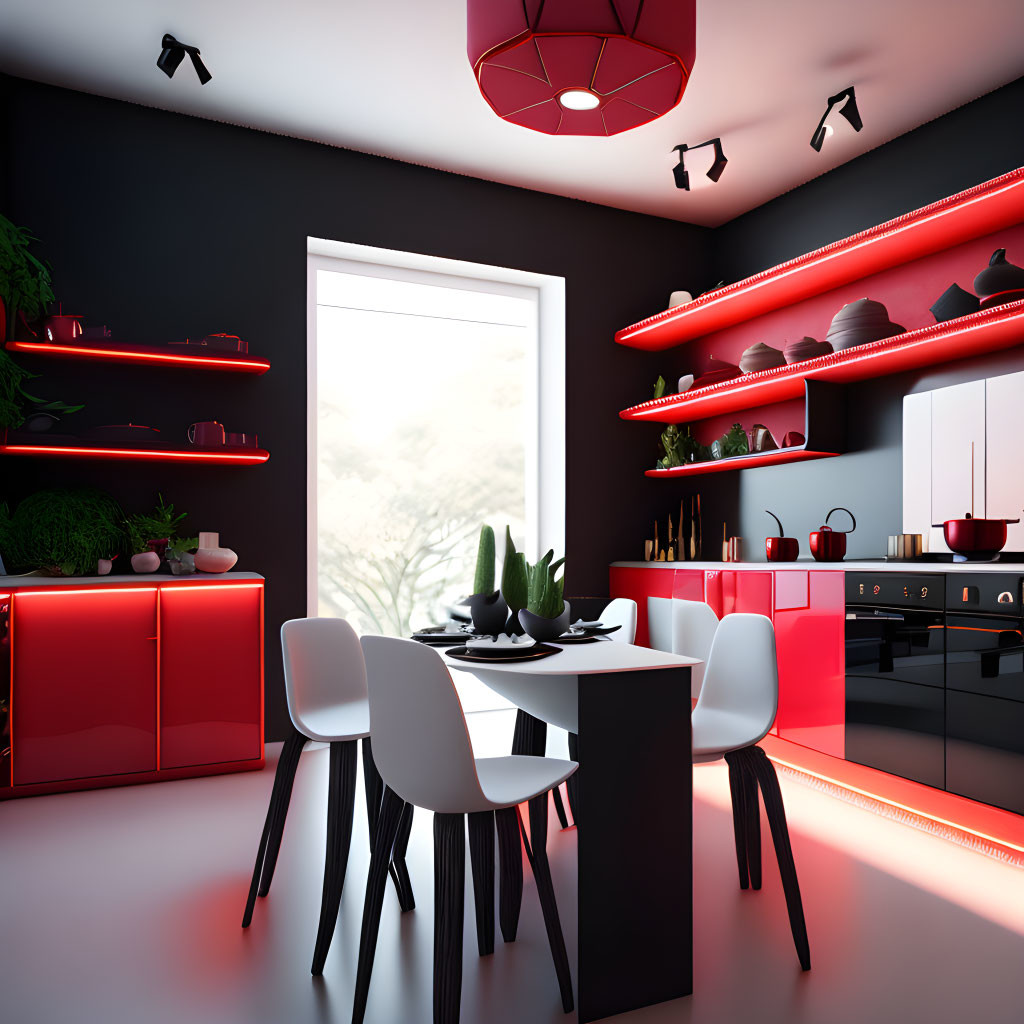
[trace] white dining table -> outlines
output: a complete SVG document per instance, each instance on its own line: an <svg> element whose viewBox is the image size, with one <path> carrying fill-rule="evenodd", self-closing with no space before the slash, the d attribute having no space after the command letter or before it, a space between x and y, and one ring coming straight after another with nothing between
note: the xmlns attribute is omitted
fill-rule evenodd
<svg viewBox="0 0 1024 1024"><path fill-rule="evenodd" d="M577 1000L579 1021L589 1022L692 993L692 800L690 718L690 672L701 660L609 640L559 645L559 653L533 661L470 663L440 653L451 670L467 671L541 723L550 723L576 735L575 754L581 766L575 777L578 874L578 923ZM546 730L543 725L519 751L543 755ZM531 833L536 820L546 830L546 798L539 818L531 805Z"/></svg>

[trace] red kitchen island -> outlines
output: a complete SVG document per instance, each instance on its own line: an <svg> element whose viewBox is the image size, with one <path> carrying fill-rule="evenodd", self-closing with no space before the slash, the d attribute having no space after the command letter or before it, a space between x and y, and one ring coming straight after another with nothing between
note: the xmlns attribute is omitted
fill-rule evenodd
<svg viewBox="0 0 1024 1024"><path fill-rule="evenodd" d="M93 578L0 577L0 799L247 770L263 767L263 577L253 573L236 572L219 575L170 576L146 575Z"/></svg>

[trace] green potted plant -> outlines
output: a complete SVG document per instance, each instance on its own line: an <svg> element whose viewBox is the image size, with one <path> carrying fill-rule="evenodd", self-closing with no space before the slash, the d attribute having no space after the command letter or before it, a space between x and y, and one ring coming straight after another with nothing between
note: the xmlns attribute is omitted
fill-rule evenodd
<svg viewBox="0 0 1024 1024"><path fill-rule="evenodd" d="M470 607L474 628L477 633L495 635L501 632L505 626L509 609L499 590L495 589L495 540L493 528L485 524L481 527L472 595L466 600Z"/></svg>
<svg viewBox="0 0 1024 1024"><path fill-rule="evenodd" d="M84 405L69 405L61 401L46 401L26 392L23 387L24 382L36 376L30 373L15 362L7 352L0 348L0 432L17 429L27 424L29 430L47 429L60 416L80 411ZM26 414L25 402L33 406Z"/></svg>
<svg viewBox="0 0 1024 1024"><path fill-rule="evenodd" d="M13 339L16 335L18 319L28 329L27 321L38 320L46 315L47 307L54 299L49 265L40 260L29 251L31 244L38 240L26 229L17 227L0 214L0 341Z"/></svg>
<svg viewBox="0 0 1024 1024"><path fill-rule="evenodd" d="M508 607L510 613L505 631L512 635L521 635L524 631L519 619L519 611L526 607L529 594L529 567L524 554L516 551L509 527L506 526L506 540L501 585L501 595Z"/></svg>
<svg viewBox="0 0 1024 1024"><path fill-rule="evenodd" d="M188 571L189 555L198 545L198 537L178 537L177 532L188 513L176 513L173 504L165 503L162 494L158 494L158 503L152 511L130 515L124 522L131 552L131 563L136 572L156 572L165 560L171 563L171 569L175 570L174 562L182 563L176 574Z"/></svg>
<svg viewBox="0 0 1024 1024"><path fill-rule="evenodd" d="M11 568L15 571L42 571L51 575L81 576L97 574L99 560L109 560L125 547L126 538L124 513L116 501L104 492L89 488L53 488L39 491L23 499L18 505L7 527Z"/></svg>
<svg viewBox="0 0 1024 1024"><path fill-rule="evenodd" d="M534 565L528 568L528 594L527 607L519 611L519 620L526 633L538 642L555 640L568 630L571 605L563 599L564 577L556 579L556 573L564 563L564 558L553 561L554 551L550 550Z"/></svg>

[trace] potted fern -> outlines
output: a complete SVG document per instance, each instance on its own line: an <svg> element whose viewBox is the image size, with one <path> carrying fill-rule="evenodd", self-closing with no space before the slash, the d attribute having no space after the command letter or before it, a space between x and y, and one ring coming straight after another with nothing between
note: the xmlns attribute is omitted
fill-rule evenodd
<svg viewBox="0 0 1024 1024"><path fill-rule="evenodd" d="M493 528L485 524L481 527L472 595L467 599L470 609L475 632L480 634L497 635L503 631L509 611L508 607L499 590L495 588L495 540Z"/></svg>
<svg viewBox="0 0 1024 1024"><path fill-rule="evenodd" d="M18 319L28 331L27 321L40 319L46 315L47 307L54 299L49 266L34 256L28 249L36 240L26 229L17 227L0 214L0 341L14 339L17 333Z"/></svg>

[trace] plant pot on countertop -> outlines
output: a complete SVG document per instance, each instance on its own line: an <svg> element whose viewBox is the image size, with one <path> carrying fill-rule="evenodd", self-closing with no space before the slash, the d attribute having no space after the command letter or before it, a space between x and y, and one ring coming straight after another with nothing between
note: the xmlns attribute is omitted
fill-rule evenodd
<svg viewBox="0 0 1024 1024"><path fill-rule="evenodd" d="M564 601L562 613L555 618L548 618L534 614L527 609L519 610L519 621L525 633L538 642L542 643L555 640L568 630L570 619L570 602Z"/></svg>
<svg viewBox="0 0 1024 1024"><path fill-rule="evenodd" d="M199 532L199 546L194 555L194 563L197 570L210 573L223 573L228 571L236 564L238 556L234 551L219 545L219 533L211 532Z"/></svg>

